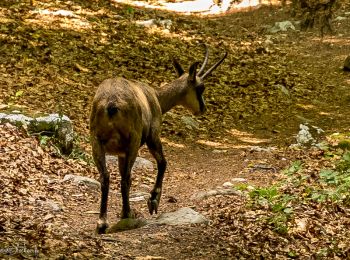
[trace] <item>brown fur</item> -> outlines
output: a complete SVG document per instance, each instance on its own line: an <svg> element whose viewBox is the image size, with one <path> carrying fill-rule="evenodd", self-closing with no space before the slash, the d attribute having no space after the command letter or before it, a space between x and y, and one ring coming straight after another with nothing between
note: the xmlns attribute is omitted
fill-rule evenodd
<svg viewBox="0 0 350 260"><path fill-rule="evenodd" d="M118 156L119 171L121 175L122 211L121 218L135 217L130 208L129 193L131 182L131 169L136 158L139 147L145 143L156 160L158 171L156 181L148 201L149 214L157 213L162 190L162 184L167 162L164 156L160 139L161 119L162 115L178 104L190 109L195 115L205 112L205 106L202 95L204 90L203 79L223 61L227 54L223 58L209 69L202 77L196 75L197 63L192 64L187 75L176 61L175 66L180 77L158 91L142 83L119 78L107 79L101 83L94 97L90 119L90 127L93 158L100 173L101 191L101 200L99 221L97 227L97 233L105 233L107 226L107 206L109 187L109 174L106 167L105 154L113 154ZM205 61L200 70L200 75L203 71L209 56L207 50Z"/></svg>
<svg viewBox="0 0 350 260"><path fill-rule="evenodd" d="M147 139L151 129L159 129L161 122L161 109L158 102L156 93L154 89L141 83L127 80L122 78L116 78L114 79L108 79L102 82L95 95L92 108L90 121L91 137L100 140L106 148L106 153L118 155L123 154L131 135L136 136L141 146L141 138ZM108 115L106 108L109 103L114 103L118 110L111 120Z"/></svg>

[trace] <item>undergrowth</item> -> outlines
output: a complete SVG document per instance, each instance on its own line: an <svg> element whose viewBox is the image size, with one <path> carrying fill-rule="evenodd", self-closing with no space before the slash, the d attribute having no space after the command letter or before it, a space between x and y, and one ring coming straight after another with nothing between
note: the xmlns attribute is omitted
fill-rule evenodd
<svg viewBox="0 0 350 260"><path fill-rule="evenodd" d="M327 163L327 167L321 168L316 171L310 171L310 166L317 169L317 165L299 160L292 162L290 166L283 171L283 179L276 184L268 187L256 188L249 192L249 206L256 210L266 210L269 214L261 219L271 227L271 229L280 234L287 234L292 223L297 214L296 211L301 205L305 205L322 208L324 207L345 208L350 206L350 151L346 149L337 149L333 147L328 149L323 158Z"/></svg>

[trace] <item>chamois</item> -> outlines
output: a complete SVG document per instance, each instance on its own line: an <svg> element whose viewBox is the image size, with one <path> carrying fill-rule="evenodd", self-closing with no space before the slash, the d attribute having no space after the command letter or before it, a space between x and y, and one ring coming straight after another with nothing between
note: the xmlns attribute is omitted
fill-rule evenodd
<svg viewBox="0 0 350 260"><path fill-rule="evenodd" d="M157 213L162 190L162 183L167 162L164 156L160 136L162 115L175 106L181 105L188 109L195 115L204 114L206 107L202 95L205 89L203 81L209 74L221 64L226 57L227 53L209 69L205 73L204 70L208 62L208 47L205 45L206 51L204 61L197 74L196 70L200 62L193 62L187 74L179 63L174 59L174 66L178 74L178 78L158 90L140 82L121 78L106 79L99 86L93 100L90 118L90 129L93 158L100 174L101 192L100 213L96 231L100 234L105 233L107 228L107 206L110 176L106 166L105 154L113 154L118 156L118 165L121 178L122 211L121 219L135 217L130 207L129 198L129 192L131 184L131 170L137 156L139 148L145 143L156 161L158 171L155 183L147 203L150 214Z"/></svg>

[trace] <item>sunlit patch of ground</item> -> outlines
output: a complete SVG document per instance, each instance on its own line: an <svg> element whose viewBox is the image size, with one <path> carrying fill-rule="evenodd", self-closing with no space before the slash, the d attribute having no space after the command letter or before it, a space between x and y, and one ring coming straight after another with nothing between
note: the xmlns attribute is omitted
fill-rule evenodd
<svg viewBox="0 0 350 260"><path fill-rule="evenodd" d="M65 10L61 10L53 11L45 9L36 9L29 14L34 18L25 19L25 22L29 24L38 25L45 27L51 27L49 28L55 27L63 29L78 30L78 31L83 30L91 29L92 27L90 23L86 19L81 17L74 12Z"/></svg>
<svg viewBox="0 0 350 260"><path fill-rule="evenodd" d="M266 0L244 0L238 3L234 3L229 0L223 0L220 4L216 4L214 0L202 0L186 1L176 2L172 3L164 0L157 1L156 3L151 3L144 1L120 0L113 0L118 3L128 4L137 7L143 7L153 9L159 9L164 10L171 11L183 14L192 14L211 15L220 14L224 13L228 11L235 11L244 9L257 7L263 4L278 4L279 2L275 0L270 1Z"/></svg>

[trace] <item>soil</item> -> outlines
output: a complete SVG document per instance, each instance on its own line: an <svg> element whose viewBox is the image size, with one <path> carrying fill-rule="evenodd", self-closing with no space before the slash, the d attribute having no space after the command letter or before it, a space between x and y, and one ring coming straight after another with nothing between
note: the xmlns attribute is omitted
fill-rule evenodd
<svg viewBox="0 0 350 260"><path fill-rule="evenodd" d="M250 258L283 259L291 256L281 247L283 238L272 235L260 235L256 228L249 229L255 219L239 219L250 210L244 209L245 197L233 196L219 196L198 201L191 200L191 196L199 192L214 189L235 178L244 178L248 186L269 186L280 179L282 170L298 159L314 157L319 158L312 150L296 151L289 148L299 130L299 124L306 123L322 128L325 132L321 138L336 132L350 132L350 74L341 69L345 59L350 53L350 17L345 15L347 4L342 6L334 16L343 16L348 19L333 22L335 34L321 38L317 27L310 32L288 31L271 36L265 27L279 21L293 19L287 10L276 6L265 6L251 10L207 17L183 16L177 14L144 9L126 9L132 7L107 2L106 6L113 6L112 14L104 10L105 6L85 6L78 1L73 1L72 6L81 5L83 10L101 10L99 19L110 19L110 15L125 15L121 22L131 22L127 12L133 12L133 19L152 17L158 15L162 18L175 19L180 31L184 30L190 42L192 32L200 40L200 30L204 31L219 50L213 50L214 54L221 55L220 44L231 53L229 61L218 70L209 83L206 99L208 104L207 115L197 118L200 126L196 129L184 125L180 117L192 115L179 107L164 117L162 138L168 164L159 213L174 211L182 207L190 207L203 214L210 220L210 225L168 226L149 226L113 234L103 235L95 234L100 198L99 190L87 186L61 181L66 174L76 174L98 179L98 173L91 161L57 156L53 147L40 145L37 138L27 135L24 130L7 125L0 126L1 211L0 216L0 257L11 259L133 259L242 259ZM52 90L52 96L46 95L47 103L41 98L33 99L36 90L23 97L15 94L26 85L24 81L17 85L11 82L25 77L21 74L31 73L28 67L14 66L7 53L0 70L4 76L0 76L1 90L0 104L22 103L27 111L54 111L58 95L65 95L62 110L74 120L77 132L81 137L80 147L86 154L90 153L87 128L89 106L98 81L109 76L100 69L94 75L84 76L81 84L75 78L65 78L65 73L54 69L45 76L41 74L39 79L31 75L32 85L38 84L39 91L46 92L41 78L58 86L59 82L54 77L55 73L72 88L65 92ZM115 223L119 219L121 206L119 183L120 179L116 165L108 165L112 175L108 213L109 223ZM133 175L132 193L150 191L155 178L155 172L137 171ZM0 4L0 17L4 20L18 19L18 10L29 8L12 1L13 6ZM150 219L146 201L131 203L139 217ZM51 5L48 1L35 1L38 8L68 8L65 3L58 1ZM221 229L217 223L226 213L233 217L230 230ZM161 76L149 79L147 73L139 78L149 80L152 85L165 81ZM154 162L147 149L143 147L138 155ZM308 251L298 257L313 257L311 245ZM84 74L84 69L79 64L66 74L77 70ZM278 89L279 84L287 87L288 95ZM59 210L53 211L50 200L60 206ZM134 75L154 68L142 69ZM259 151L256 147L273 149ZM179 45L179 51L183 52L184 45ZM271 39L272 43L267 43L265 39Z"/></svg>

